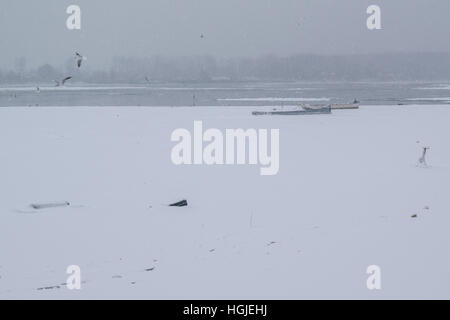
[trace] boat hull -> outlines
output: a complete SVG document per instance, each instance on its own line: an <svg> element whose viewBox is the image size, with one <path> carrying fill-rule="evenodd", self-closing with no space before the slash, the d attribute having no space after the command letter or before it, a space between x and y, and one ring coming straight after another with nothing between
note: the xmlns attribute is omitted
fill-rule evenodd
<svg viewBox="0 0 450 320"><path fill-rule="evenodd" d="M325 114L329 114L331 113L331 108L329 107L330 106L318 109L297 110L292 110L282 111L284 110L276 111L254 111L253 110L252 115L304 115Z"/></svg>
<svg viewBox="0 0 450 320"><path fill-rule="evenodd" d="M331 105L331 109L358 109L360 105L359 103L353 103L351 104L333 104Z"/></svg>
<svg viewBox="0 0 450 320"><path fill-rule="evenodd" d="M359 103L349 103L345 104L331 104L330 106L332 110L345 109L358 109L360 105ZM325 105L302 105L302 108L305 110L312 110L321 109L325 107Z"/></svg>

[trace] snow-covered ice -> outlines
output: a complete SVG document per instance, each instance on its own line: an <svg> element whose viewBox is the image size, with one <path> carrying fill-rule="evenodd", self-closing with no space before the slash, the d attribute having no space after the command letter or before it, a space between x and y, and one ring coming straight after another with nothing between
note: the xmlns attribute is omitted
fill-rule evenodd
<svg viewBox="0 0 450 320"><path fill-rule="evenodd" d="M359 298L363 299L398 298L450 298L450 143L450 106L369 106L356 110L336 110L330 115L253 117L249 107L205 108L0 108L0 299L24 298L43 299L136 298L141 299L240 299ZM192 127L194 120L202 120L206 128L280 128L280 170L277 176L259 176L259 166L174 166L170 159L172 130ZM65 286L68 265L81 266L82 290L68 290ZM382 290L368 290L366 268L371 265L380 265ZM70 206L34 210L28 206L33 203L55 203L69 201ZM424 146L430 146L426 168L416 166ZM181 208L166 205L187 198L190 206Z"/></svg>

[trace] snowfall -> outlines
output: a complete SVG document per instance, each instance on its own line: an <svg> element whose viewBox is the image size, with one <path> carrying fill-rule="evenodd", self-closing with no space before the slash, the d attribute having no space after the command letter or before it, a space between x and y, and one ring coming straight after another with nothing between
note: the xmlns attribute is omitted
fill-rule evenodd
<svg viewBox="0 0 450 320"><path fill-rule="evenodd" d="M372 299L450 299L450 105L413 105L408 106L363 106L358 110L335 110L329 115L287 116L251 116L254 107L101 107L34 107L0 108L0 299ZM202 120L204 128L280 129L280 164L278 175L262 176L256 165L174 165L171 160L171 133L178 128L192 129L195 120ZM81 290L69 290L65 284L69 276L66 272L70 265L80 266ZM381 289L369 290L367 267L379 266ZM70 206L34 209L30 205L60 202L68 201ZM426 167L417 165L424 146L429 146ZM188 207L171 207L167 205L183 199L188 200Z"/></svg>

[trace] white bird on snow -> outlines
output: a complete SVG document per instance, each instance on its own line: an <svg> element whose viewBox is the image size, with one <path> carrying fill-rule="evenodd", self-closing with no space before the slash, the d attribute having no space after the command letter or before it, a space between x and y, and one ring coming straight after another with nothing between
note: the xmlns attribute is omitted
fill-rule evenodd
<svg viewBox="0 0 450 320"><path fill-rule="evenodd" d="M423 151L422 156L419 158L418 163L419 161L419 165L421 165L425 167L427 167L427 165L426 158L425 158L427 150L431 149L429 148L431 147L423 147Z"/></svg>

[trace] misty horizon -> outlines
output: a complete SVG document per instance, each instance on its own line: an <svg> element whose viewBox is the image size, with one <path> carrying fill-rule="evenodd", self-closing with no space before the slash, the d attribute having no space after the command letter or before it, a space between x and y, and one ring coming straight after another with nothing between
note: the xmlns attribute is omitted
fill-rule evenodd
<svg viewBox="0 0 450 320"><path fill-rule="evenodd" d="M450 79L450 68L441 66L450 66L450 52L444 53L397 53L340 55L300 54L284 57L273 55L266 55L257 57L227 58L219 58L209 55L201 55L177 57L162 56L136 57L113 57L111 64L102 68L92 66L89 60L83 63L82 70L76 68L75 57L69 57L62 63L45 63L37 67L29 67L25 57L16 58L13 66L9 69L0 69L0 83L6 84L49 83L67 76L74 76L72 82L101 83L143 83L163 81L263 81L271 80L288 81L406 81L445 81Z"/></svg>
<svg viewBox="0 0 450 320"><path fill-rule="evenodd" d="M382 9L382 30L371 31L366 28L367 7L374 2L369 0L339 2L327 0L309 2L289 0L276 1L268 0L229 1L183 0L125 1L50 0L38 2L31 2L4 0L1 6L0 15L0 38L3 43L0 64L0 70L11 70L18 58L24 57L29 68L36 68L51 61L54 65L61 65L77 51L89 56L89 65L94 69L101 70L109 67L116 57L133 57L139 59L152 56L173 57L211 56L217 59L235 59L241 57L255 58L268 55L287 57L298 55L332 55L431 52L439 53L450 52L448 37L449 24L447 14L450 10L450 2L441 0L375 1ZM77 4L81 9L81 30L70 30L66 29L67 6Z"/></svg>

